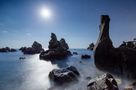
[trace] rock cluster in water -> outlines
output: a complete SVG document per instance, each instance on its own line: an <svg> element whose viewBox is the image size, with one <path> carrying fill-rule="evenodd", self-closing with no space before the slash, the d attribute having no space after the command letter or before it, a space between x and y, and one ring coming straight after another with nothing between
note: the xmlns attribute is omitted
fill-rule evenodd
<svg viewBox="0 0 136 90"><path fill-rule="evenodd" d="M17 50L13 48L6 47L4 48L0 48L0 52L16 52Z"/></svg>
<svg viewBox="0 0 136 90"><path fill-rule="evenodd" d="M120 72L121 74L126 75L129 77L135 77L136 79L136 69L135 71L136 65L136 49L123 47L119 48L114 48L111 40L109 34L109 25L110 19L108 15L102 15L101 18L100 33L96 46L95 44L94 52L95 50L94 54L95 64L98 68L107 70L116 71Z"/></svg>
<svg viewBox="0 0 136 90"><path fill-rule="evenodd" d="M98 77L95 79L90 80L87 87L88 89L89 90L119 90L118 87L117 83L113 76L110 74L107 73L103 75L99 77Z"/></svg>
<svg viewBox="0 0 136 90"><path fill-rule="evenodd" d="M91 43L87 49L92 50L93 50L94 46L95 46L94 43Z"/></svg>
<svg viewBox="0 0 136 90"><path fill-rule="evenodd" d="M31 47L21 47L20 50L25 54L35 54L40 53L45 50L43 49L41 44L36 41L34 41Z"/></svg>
<svg viewBox="0 0 136 90"><path fill-rule="evenodd" d="M76 68L73 66L69 66L69 67L61 69L53 69L49 74L49 78L55 82L57 84L62 84L77 80L78 80L78 76L80 75Z"/></svg>
<svg viewBox="0 0 136 90"><path fill-rule="evenodd" d="M49 60L55 59L59 59L64 58L72 54L71 53L68 49L69 49L69 47L65 40L65 39L62 38L60 41L58 41L56 35L53 33L51 33L51 40L49 42L49 46L48 47L49 49L45 51L40 54L40 59Z"/></svg>

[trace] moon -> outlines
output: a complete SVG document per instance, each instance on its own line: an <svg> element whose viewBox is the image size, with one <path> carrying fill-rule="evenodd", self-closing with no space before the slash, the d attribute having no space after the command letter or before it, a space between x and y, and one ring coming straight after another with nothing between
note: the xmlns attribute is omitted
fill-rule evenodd
<svg viewBox="0 0 136 90"><path fill-rule="evenodd" d="M42 8L40 11L41 18L42 17L44 18L47 19L51 18L52 14L50 9L46 8Z"/></svg>

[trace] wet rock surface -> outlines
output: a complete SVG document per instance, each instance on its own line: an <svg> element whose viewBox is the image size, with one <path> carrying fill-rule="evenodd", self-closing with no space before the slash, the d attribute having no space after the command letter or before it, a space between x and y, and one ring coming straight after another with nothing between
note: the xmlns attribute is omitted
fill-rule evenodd
<svg viewBox="0 0 136 90"><path fill-rule="evenodd" d="M37 54L45 50L43 49L41 44L36 41L35 40L31 47L22 47L18 50L20 50L25 54Z"/></svg>
<svg viewBox="0 0 136 90"><path fill-rule="evenodd" d="M119 48L114 48L114 47L110 38L109 33L109 25L110 19L108 15L102 15L101 17L100 34L97 42L94 48L94 54L95 64L98 68L106 70L117 71L121 73L123 75L128 75L126 76L135 78L136 76L136 70L135 72L136 64L136 50L131 48L123 48L125 47Z"/></svg>
<svg viewBox="0 0 136 90"><path fill-rule="evenodd" d="M113 76L110 74L107 73L103 75L99 77L98 77L95 79L90 80L87 87L88 89L89 90L119 90L118 87L117 83Z"/></svg>
<svg viewBox="0 0 136 90"><path fill-rule="evenodd" d="M70 55L71 55L71 52L67 49L69 49L69 47L65 40L65 39L62 38L60 41L58 41L56 35L53 33L51 33L51 40L49 42L49 47L48 45L49 50L47 50L41 53L39 57L41 58L39 59L49 60L58 59L65 58Z"/></svg>
<svg viewBox="0 0 136 90"><path fill-rule="evenodd" d="M0 52L16 52L17 50L13 48L6 47L4 48L0 48Z"/></svg>
<svg viewBox="0 0 136 90"><path fill-rule="evenodd" d="M49 78L55 82L57 84L62 84L74 81L77 81L78 80L78 76L80 75L76 68L73 66L69 66L69 67L61 69L56 69L52 70L49 74Z"/></svg>

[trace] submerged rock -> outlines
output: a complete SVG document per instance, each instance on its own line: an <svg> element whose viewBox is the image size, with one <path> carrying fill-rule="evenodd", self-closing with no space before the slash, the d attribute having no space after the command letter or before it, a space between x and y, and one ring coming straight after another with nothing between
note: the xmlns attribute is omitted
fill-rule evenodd
<svg viewBox="0 0 136 90"><path fill-rule="evenodd" d="M93 50L94 46L95 46L94 43L91 43L87 49L92 50Z"/></svg>
<svg viewBox="0 0 136 90"><path fill-rule="evenodd" d="M39 57L41 58L39 59L50 60L57 59L61 59L66 57L72 54L71 53L68 49L69 49L69 47L65 40L65 39L62 38L60 41L58 41L56 35L53 33L51 33L51 40L49 42L49 47L48 45L49 50L47 50L41 53Z"/></svg>
<svg viewBox="0 0 136 90"><path fill-rule="evenodd" d="M57 84L62 84L70 82L77 80L78 80L79 73L75 67L73 66L71 66L66 68L60 69L56 69L52 70L49 74L49 78L55 82Z"/></svg>
<svg viewBox="0 0 136 90"><path fill-rule="evenodd" d="M94 48L94 54L95 64L98 68L108 70L114 71L118 71L122 74L127 75L129 77L136 77L136 69L135 71L136 65L136 50L131 48L114 48L114 47L110 38L109 33L109 25L110 19L108 15L102 15L101 17L100 34L97 42Z"/></svg>
<svg viewBox="0 0 136 90"><path fill-rule="evenodd" d="M91 58L91 56L86 54L84 55L82 55L81 58L83 59L87 59Z"/></svg>
<svg viewBox="0 0 136 90"><path fill-rule="evenodd" d="M0 52L16 52L17 50L13 48L6 47L4 48L0 48Z"/></svg>
<svg viewBox="0 0 136 90"><path fill-rule="evenodd" d="M34 42L32 45L32 47L22 47L18 50L20 50L25 54L36 54L41 52L45 50L43 49L41 44L35 41Z"/></svg>
<svg viewBox="0 0 136 90"><path fill-rule="evenodd" d="M89 81L88 86L87 85L88 90L119 90L118 87L117 83L113 76L110 74L107 73L103 75L99 77L98 77L95 79Z"/></svg>

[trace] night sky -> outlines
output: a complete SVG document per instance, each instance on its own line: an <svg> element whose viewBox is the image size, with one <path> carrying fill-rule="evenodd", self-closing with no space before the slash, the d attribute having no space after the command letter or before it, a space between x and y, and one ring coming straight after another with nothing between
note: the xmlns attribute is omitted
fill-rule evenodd
<svg viewBox="0 0 136 90"><path fill-rule="evenodd" d="M30 46L35 40L39 42L46 48L48 47L48 42L50 39L50 33L53 32L57 35L59 40L62 37L64 37L71 48L87 48L90 43L92 42L96 43L99 33L100 15L105 14L109 15L111 19L110 26L110 37L112 38L113 42L114 45L117 46L122 43L122 41L132 40L136 35L136 0L0 0L0 47L4 47L7 46L11 47L18 48L22 46ZM45 7L49 9L52 13L51 17L48 19L43 18L40 14L41 7Z"/></svg>

